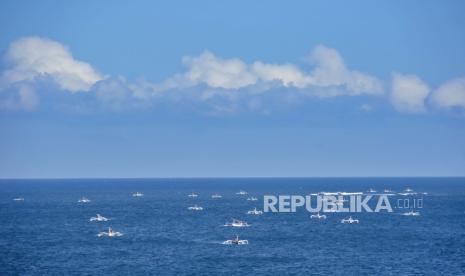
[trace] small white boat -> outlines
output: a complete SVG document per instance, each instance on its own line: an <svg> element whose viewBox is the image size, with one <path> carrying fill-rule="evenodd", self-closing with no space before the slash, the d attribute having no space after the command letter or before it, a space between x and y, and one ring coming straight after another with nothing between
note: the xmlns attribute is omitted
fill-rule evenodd
<svg viewBox="0 0 465 276"><path fill-rule="evenodd" d="M249 210L247 213L247 214L252 215L262 215L263 213L263 211L259 210L256 209L258 208L254 208L254 210Z"/></svg>
<svg viewBox="0 0 465 276"><path fill-rule="evenodd" d="M376 193L377 191L371 188L366 192L372 193Z"/></svg>
<svg viewBox="0 0 465 276"><path fill-rule="evenodd" d="M13 201L24 201L24 198L20 197L16 198L14 198Z"/></svg>
<svg viewBox="0 0 465 276"><path fill-rule="evenodd" d="M393 191L389 189L384 189L384 193L393 193Z"/></svg>
<svg viewBox="0 0 465 276"><path fill-rule="evenodd" d="M248 227L250 226L247 222L236 219L233 218L231 223L227 223L223 226L239 227Z"/></svg>
<svg viewBox="0 0 465 276"><path fill-rule="evenodd" d="M341 222L341 223L354 224L358 224L359 222L359 220L357 219L353 219L350 215L350 217L346 219L342 219Z"/></svg>
<svg viewBox="0 0 465 276"><path fill-rule="evenodd" d="M104 236L113 237L118 237L123 235L122 233L115 231L112 230L110 226L108 229L108 231L101 232L96 236L100 237Z"/></svg>
<svg viewBox="0 0 465 276"><path fill-rule="evenodd" d="M223 197L219 194L216 193L212 195L211 198L214 199L218 199Z"/></svg>
<svg viewBox="0 0 465 276"><path fill-rule="evenodd" d="M342 195L345 196L350 195L348 196L353 195L363 195L363 192L339 192L338 195Z"/></svg>
<svg viewBox="0 0 465 276"><path fill-rule="evenodd" d="M249 194L245 191L243 190L241 190L235 194L240 195L246 195Z"/></svg>
<svg viewBox="0 0 465 276"><path fill-rule="evenodd" d="M417 195L417 193L413 192L407 192L403 193L398 193L399 195L404 196L408 196Z"/></svg>
<svg viewBox="0 0 465 276"><path fill-rule="evenodd" d="M413 211L406 212L401 215L408 216L420 216L420 213L412 210Z"/></svg>
<svg viewBox="0 0 465 276"><path fill-rule="evenodd" d="M198 194L194 193L193 191L192 193L188 195L188 197L193 198L199 197L198 196Z"/></svg>
<svg viewBox="0 0 465 276"><path fill-rule="evenodd" d="M258 201L258 198L254 197L250 197L246 199L249 201Z"/></svg>
<svg viewBox="0 0 465 276"><path fill-rule="evenodd" d="M319 211L317 214L313 214L309 217L312 219L325 219L328 217L325 215L320 215Z"/></svg>
<svg viewBox="0 0 465 276"><path fill-rule="evenodd" d="M144 194L140 192L136 192L131 195L134 197L143 197L144 195Z"/></svg>
<svg viewBox="0 0 465 276"><path fill-rule="evenodd" d="M197 205L193 205L195 206L188 207L188 210L195 211L202 211L203 209L204 208Z"/></svg>
<svg viewBox="0 0 465 276"><path fill-rule="evenodd" d="M238 235L236 235L236 238L232 240L227 240L222 243L222 244L231 245L247 245L249 244L248 240L240 240Z"/></svg>
<svg viewBox="0 0 465 276"><path fill-rule="evenodd" d="M89 198L83 197L79 199L78 202L79 203L88 203L92 201L88 199Z"/></svg>
<svg viewBox="0 0 465 276"><path fill-rule="evenodd" d="M96 214L96 216L95 217L91 217L90 220L91 221L96 221L100 222L104 221L108 221L109 219L100 215L101 214Z"/></svg>
<svg viewBox="0 0 465 276"><path fill-rule="evenodd" d="M406 188L404 191L409 193L414 191L412 190L414 189L409 188Z"/></svg>

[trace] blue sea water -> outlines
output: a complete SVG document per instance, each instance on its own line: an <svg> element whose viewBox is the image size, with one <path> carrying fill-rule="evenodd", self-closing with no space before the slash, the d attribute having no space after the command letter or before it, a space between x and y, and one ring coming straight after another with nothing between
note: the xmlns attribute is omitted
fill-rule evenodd
<svg viewBox="0 0 465 276"><path fill-rule="evenodd" d="M465 275L465 178L263 178L239 179L102 179L38 180L0 180L0 275L313 275ZM429 194L423 196L423 206L420 217L401 216L398 212L351 214L360 220L359 224L349 225L339 223L348 214L330 213L325 221L311 220L308 212L303 209L295 213L266 213L260 217L245 214L255 207L263 209L263 195L304 195L321 191L335 191L358 192L371 188L382 190L386 188L401 191L407 187ZM233 238L236 233L249 241L249 245L240 246L222 245L222 241ZM222 226L233 218L245 219L252 226L238 229ZM119 237L96 237L109 226L125 235ZM260 201L249 201L235 193L242 189L248 191L250 195L257 196ZM107 222L89 222L89 218L99 213L112 219ZM206 209L197 213L186 209L196 203ZM87 196L92 202L85 204L76 203L81 196ZM135 198L130 195L137 191L143 192L145 197ZM220 193L224 198L216 200L211 199L212 193ZM198 199L186 197L191 192L199 193ZM12 201L17 197L23 197L25 201Z"/></svg>

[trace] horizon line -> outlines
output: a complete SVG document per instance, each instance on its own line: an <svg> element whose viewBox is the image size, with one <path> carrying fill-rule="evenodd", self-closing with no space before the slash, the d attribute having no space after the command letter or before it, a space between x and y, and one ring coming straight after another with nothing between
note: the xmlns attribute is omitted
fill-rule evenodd
<svg viewBox="0 0 465 276"><path fill-rule="evenodd" d="M126 180L137 180L160 179L308 179L339 178L339 179L344 178L395 178L465 178L465 175L451 176L453 175L446 176L442 176L437 176L217 176L196 176L174 177L5 177L7 178L0 177L0 181L7 180Z"/></svg>

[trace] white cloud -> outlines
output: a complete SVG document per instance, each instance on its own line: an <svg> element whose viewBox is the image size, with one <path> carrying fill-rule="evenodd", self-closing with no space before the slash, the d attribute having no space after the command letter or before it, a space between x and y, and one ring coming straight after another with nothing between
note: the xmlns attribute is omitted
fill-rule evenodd
<svg viewBox="0 0 465 276"><path fill-rule="evenodd" d="M72 92L87 91L98 81L104 78L98 73L87 63L74 59L68 48L57 42L49 39L37 37L27 37L18 40L12 43L6 53L5 58L10 67L2 73L1 80L2 86L7 86L25 81L32 81L41 78L50 78L62 89Z"/></svg>
<svg viewBox="0 0 465 276"><path fill-rule="evenodd" d="M311 52L310 59L316 66L316 67L311 74L312 84L318 87L331 87L343 86L349 95L373 94L375 95L384 93L381 82L377 78L357 71L347 69L343 59L338 52L334 49L329 48L322 45L319 45Z"/></svg>
<svg viewBox="0 0 465 276"><path fill-rule="evenodd" d="M463 78L458 78L448 81L439 87L433 94L432 100L435 105L441 108L451 108L456 107L465 108L465 77L461 77Z"/></svg>
<svg viewBox="0 0 465 276"><path fill-rule="evenodd" d="M302 90L307 95L326 97L345 95L359 95L363 94L378 95L383 93L382 83L376 78L360 72L347 69L342 58L336 50L319 45L311 52L311 60L315 66L313 72L307 73L294 64L272 64L259 61L248 64L238 58L226 59L218 57L207 51L196 57L183 57L183 63L187 69L185 73L177 75L166 80L164 84L160 86L160 90L181 89L202 84L209 88L236 89L249 88L254 85L265 84L261 90L269 90L278 85Z"/></svg>
<svg viewBox="0 0 465 276"><path fill-rule="evenodd" d="M306 88L311 82L311 78L301 71L297 66L290 64L279 65L275 64L268 64L257 61L251 66L251 70L253 74L257 76L257 78L264 82L268 82L279 81L283 86L288 87Z"/></svg>
<svg viewBox="0 0 465 276"><path fill-rule="evenodd" d="M430 88L418 77L414 75L405 75L394 73L392 80L392 89L390 97L392 103L397 110L401 112L414 113L421 113L426 111L425 104L425 100L430 92Z"/></svg>
<svg viewBox="0 0 465 276"><path fill-rule="evenodd" d="M189 69L182 77L188 86L194 86L200 84L205 84L210 87L213 88L238 89L255 83L257 79L248 69L248 66L241 60L236 58L232 59L223 59L218 57L207 51L196 57L184 57L182 61L184 65Z"/></svg>

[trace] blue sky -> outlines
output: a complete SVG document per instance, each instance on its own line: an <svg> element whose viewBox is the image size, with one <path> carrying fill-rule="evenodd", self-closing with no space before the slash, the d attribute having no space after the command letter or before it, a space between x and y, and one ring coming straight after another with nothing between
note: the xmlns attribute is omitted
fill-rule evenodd
<svg viewBox="0 0 465 276"><path fill-rule="evenodd" d="M171 1L164 3L149 1L1 1L0 9L0 177L132 177L347 176L450 176L465 175L465 22L465 4L461 1L297 1L291 4L281 1Z"/></svg>

